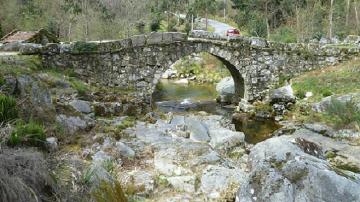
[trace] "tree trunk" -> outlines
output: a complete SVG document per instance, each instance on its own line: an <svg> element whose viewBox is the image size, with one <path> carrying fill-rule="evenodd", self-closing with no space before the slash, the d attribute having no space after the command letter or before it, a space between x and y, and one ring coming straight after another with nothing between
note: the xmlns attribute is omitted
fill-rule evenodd
<svg viewBox="0 0 360 202"><path fill-rule="evenodd" d="M333 6L334 0L330 0L330 5L329 20L329 38L331 39L333 36Z"/></svg>
<svg viewBox="0 0 360 202"><path fill-rule="evenodd" d="M347 0L346 9L346 22L345 23L347 29L349 25L349 19L350 5L350 0Z"/></svg>
<svg viewBox="0 0 360 202"><path fill-rule="evenodd" d="M358 33L359 31L359 19L357 7L358 5L356 1L356 0L354 2L354 7L356 19L356 29Z"/></svg>
<svg viewBox="0 0 360 202"><path fill-rule="evenodd" d="M205 15L206 21L205 25L206 27L205 28L207 32L208 30L208 12L206 7L205 11Z"/></svg>
<svg viewBox="0 0 360 202"><path fill-rule="evenodd" d="M268 2L266 2L265 5L265 17L266 15L265 19L266 17L266 21L267 35L267 39L271 38L270 37L270 28L268 16Z"/></svg>
<svg viewBox="0 0 360 202"><path fill-rule="evenodd" d="M70 20L68 30L68 40L70 43L71 39L71 33L72 23Z"/></svg>
<svg viewBox="0 0 360 202"><path fill-rule="evenodd" d="M300 26L299 11L297 4L295 7L296 15L296 26L297 38L297 42L300 42L301 35Z"/></svg>

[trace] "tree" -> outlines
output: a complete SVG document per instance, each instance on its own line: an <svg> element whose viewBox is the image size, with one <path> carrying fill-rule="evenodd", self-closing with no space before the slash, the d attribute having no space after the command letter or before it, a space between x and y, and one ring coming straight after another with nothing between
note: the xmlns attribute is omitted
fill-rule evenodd
<svg viewBox="0 0 360 202"><path fill-rule="evenodd" d="M208 30L208 14L214 11L216 7L216 0L195 0L194 5L194 7L198 13L206 15L205 16L206 21L205 24L205 29Z"/></svg>

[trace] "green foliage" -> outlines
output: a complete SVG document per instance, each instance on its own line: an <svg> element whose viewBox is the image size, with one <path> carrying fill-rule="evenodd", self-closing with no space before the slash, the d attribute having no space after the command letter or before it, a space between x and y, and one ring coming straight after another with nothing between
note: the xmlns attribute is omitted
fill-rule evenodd
<svg viewBox="0 0 360 202"><path fill-rule="evenodd" d="M79 80L78 80L75 78L70 78L71 86L75 89L76 89L80 96L81 95L85 95L89 90L88 86L83 82Z"/></svg>
<svg viewBox="0 0 360 202"><path fill-rule="evenodd" d="M121 123L121 124L116 127L120 130L123 130L127 128L133 127L135 125L136 121L135 117L126 117Z"/></svg>
<svg viewBox="0 0 360 202"><path fill-rule="evenodd" d="M16 107L16 101L14 98L0 94L0 123L3 122L7 122L17 118L18 115L18 111Z"/></svg>
<svg viewBox="0 0 360 202"><path fill-rule="evenodd" d="M86 186L90 185L92 177L95 175L95 169L94 169L90 167L86 169L85 170L82 174L81 177L81 184Z"/></svg>
<svg viewBox="0 0 360 202"><path fill-rule="evenodd" d="M96 43L86 42L78 41L73 44L73 51L76 53L83 53L96 52L98 49L98 45Z"/></svg>
<svg viewBox="0 0 360 202"><path fill-rule="evenodd" d="M272 40L277 41L285 43L293 43L297 42L297 40L296 33L291 28L284 26L279 28L270 36L271 41Z"/></svg>
<svg viewBox="0 0 360 202"><path fill-rule="evenodd" d="M44 146L44 144L46 140L46 135L43 126L39 124L32 121L26 124L21 121L19 121L16 125L15 129L10 136L8 143L10 146L14 146L22 144L24 145L33 146Z"/></svg>
<svg viewBox="0 0 360 202"><path fill-rule="evenodd" d="M306 94L306 91L302 90L304 89L300 89L296 91L295 96L300 99L304 99Z"/></svg>
<svg viewBox="0 0 360 202"><path fill-rule="evenodd" d="M346 102L342 102L336 99L332 99L330 105L327 109L326 112L327 114L338 127L343 127L348 125L354 123L360 126L360 109L358 108L356 103L352 101Z"/></svg>
<svg viewBox="0 0 360 202"><path fill-rule="evenodd" d="M121 184L117 181L116 181L113 183L105 181L101 181L100 185L97 190L93 191L92 194L93 197L96 202L126 202L128 201L123 191Z"/></svg>
<svg viewBox="0 0 360 202"><path fill-rule="evenodd" d="M4 85L6 82L2 74L0 74L0 86Z"/></svg>

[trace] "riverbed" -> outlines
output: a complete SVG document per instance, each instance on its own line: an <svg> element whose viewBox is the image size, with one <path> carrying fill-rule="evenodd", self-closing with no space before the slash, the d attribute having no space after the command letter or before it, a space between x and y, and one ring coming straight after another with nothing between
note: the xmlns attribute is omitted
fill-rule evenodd
<svg viewBox="0 0 360 202"><path fill-rule="evenodd" d="M188 115L200 112L205 112L211 115L220 115L229 120L235 125L236 130L244 133L246 142L251 144L255 144L270 138L274 131L280 128L280 125L271 119L259 119L250 114L242 113L241 118L233 119L232 115L233 115L235 109L235 105L224 105L217 103L216 99L218 95L214 84L208 83L199 83L191 82L188 84L179 84L174 80L162 79L159 83L153 97L153 105L156 111L159 111L165 113L171 112L177 114Z"/></svg>

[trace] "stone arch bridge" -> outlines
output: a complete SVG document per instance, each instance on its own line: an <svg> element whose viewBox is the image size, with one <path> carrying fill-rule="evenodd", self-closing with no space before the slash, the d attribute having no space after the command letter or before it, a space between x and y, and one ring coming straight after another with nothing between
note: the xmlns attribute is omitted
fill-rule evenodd
<svg viewBox="0 0 360 202"><path fill-rule="evenodd" d="M358 45L330 45L322 46L318 44L285 44L267 41L261 38L250 38L242 37L234 39L193 38L181 33L153 33L146 35L141 35L117 41L87 42L75 42L68 44L49 44L41 49L41 53L45 66L52 68L73 68L77 74L87 82L101 85L116 86L120 88L135 90L136 94L149 100L163 72L179 59L193 53L206 52L218 57L226 66L234 79L237 96L252 101L266 98L270 90L283 78L289 78L307 71L335 64L351 58L359 53L360 49Z"/></svg>

